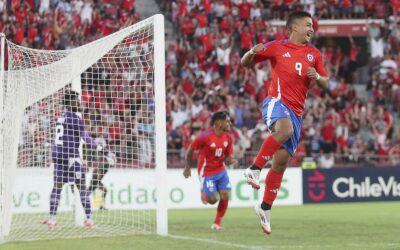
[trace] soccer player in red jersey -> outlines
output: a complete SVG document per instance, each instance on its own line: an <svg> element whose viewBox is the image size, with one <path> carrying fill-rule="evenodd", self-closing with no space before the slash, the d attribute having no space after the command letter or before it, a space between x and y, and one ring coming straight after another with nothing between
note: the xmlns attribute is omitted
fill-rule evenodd
<svg viewBox="0 0 400 250"><path fill-rule="evenodd" d="M321 88L328 88L328 79L320 51L309 44L314 32L311 14L303 11L298 11L289 15L286 26L289 32L289 38L285 40L277 40L262 44L257 44L241 58L241 66L252 67L255 63L271 59L272 69L272 83L269 88L267 98L263 101L262 113L263 119L271 133L264 141L252 166L246 169L244 174L247 181L253 188L260 189L259 180L260 172L267 162L272 158L272 166L267 175L265 182L266 184L262 204L256 206L256 212L260 218L263 231L267 234L271 234L270 217L270 210L280 188L284 172L290 159L295 153L299 140L301 129L301 119L308 90L313 79Z"/></svg>
<svg viewBox="0 0 400 250"><path fill-rule="evenodd" d="M227 132L231 130L231 120L228 112L224 111L213 113L211 120L212 127L200 134L192 143L188 149L186 156L186 164L183 174L185 178L191 177L192 156L194 150L199 150L200 152L198 159L198 173L201 186L201 199L204 204L214 204L219 200L216 217L211 227L214 230L222 230L221 221L228 207L229 195L229 191L231 187L225 165L237 165L237 160L232 158L233 150L232 139Z"/></svg>

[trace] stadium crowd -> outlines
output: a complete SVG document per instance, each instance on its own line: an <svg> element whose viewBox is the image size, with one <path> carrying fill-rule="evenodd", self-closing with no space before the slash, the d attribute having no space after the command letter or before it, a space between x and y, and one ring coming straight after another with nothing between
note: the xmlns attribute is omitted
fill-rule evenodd
<svg viewBox="0 0 400 250"><path fill-rule="evenodd" d="M240 57L256 43L285 39L284 27L272 26L270 20L277 19L284 20L290 11L304 9L314 14L314 29L318 30L318 20L326 18L384 18L384 24L370 22L367 26L369 46L367 67L361 67L363 50L352 37L348 38L350 49L347 53L338 46L334 47L322 44L320 48L331 78L329 91L322 91L314 86L310 91L303 120L302 140L291 165L299 165L305 156L313 157L321 167L330 167L334 165L358 163L389 165L400 155L400 130L399 126L400 98L400 77L398 67L400 60L398 53L400 42L400 4L396 1L374 1L373 7L370 1L330 0L326 1L296 0L279 1L241 0L180 0L176 1L158 0L160 7L173 24L178 39L167 42L166 55L167 120L168 143L170 166L183 166L182 161L185 150L196 134L207 127L211 113L223 109L229 110L235 125L232 134L235 140L235 153L245 167L252 159L252 152L257 150L268 132L260 116L260 106L267 95L267 89L271 80L271 65L267 62L257 64L254 69L246 69L240 66ZM13 1L0 3L3 18L0 21L0 27L9 39L16 43L27 47L45 49L68 49L90 42L136 22L141 18L135 11L135 0L69 0ZM105 141L118 148L120 161L134 159L136 154L129 153L136 145L127 124L134 124L133 120L126 122L125 109L132 109L133 105L125 105L133 93L126 93L121 97L99 98L100 102L108 102L116 112L111 115L113 122L91 129L96 138L101 134ZM51 128L51 114L47 114L43 105L36 105L38 116L28 122L35 124L26 128L24 132L32 136L31 143L43 145L51 143L43 133ZM83 84L84 103L93 101L103 93L112 90L110 86L87 85ZM86 120L89 125L96 116L107 116L99 103L87 108ZM355 84L363 78L367 81L361 95L356 93ZM148 128L141 131L149 132Z"/></svg>
<svg viewBox="0 0 400 250"><path fill-rule="evenodd" d="M242 55L255 44L286 38L284 28L272 25L269 20L280 19L284 20L290 11L304 9L314 14L314 29L318 30L318 19L323 18L363 18L367 17L382 18L389 16L382 25L376 22L369 22L367 26L370 51L367 55L368 63L366 67L362 67L361 48L352 37L348 36L349 51L345 53L340 46L330 47L322 44L320 48L330 76L330 90L324 93L315 87L310 91L306 111L303 117L303 133L297 155L292 161L292 165L299 165L303 156L311 156L318 160L320 166L330 167L334 165L333 154L336 154L336 165L342 164L349 165L353 163L386 164L399 154L400 135L398 114L400 110L400 79L397 65L400 61L398 54L399 42L397 28L400 24L398 16L398 1L387 2L355 1L260 1L254 0L220 1L168 1L159 0L159 4L168 15L179 34L179 38L167 48L168 95L169 133L169 148L179 150L181 156L197 131L204 129L210 113L223 109L229 110L233 117L235 127L233 134L237 142L235 151L241 160L245 154L244 165L249 164L253 157L252 152L258 150L263 138L268 132L261 119L259 110L271 80L271 65L267 63L259 63L254 70L241 67L239 62ZM357 95L354 85L367 75L364 96Z"/></svg>

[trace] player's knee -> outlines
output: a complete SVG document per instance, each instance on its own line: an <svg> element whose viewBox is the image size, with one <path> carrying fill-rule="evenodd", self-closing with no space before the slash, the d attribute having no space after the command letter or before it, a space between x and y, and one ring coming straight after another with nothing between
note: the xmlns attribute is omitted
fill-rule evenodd
<svg viewBox="0 0 400 250"><path fill-rule="evenodd" d="M288 161L284 161L286 162L281 162L276 164L272 167L275 171L280 173L284 173L287 167Z"/></svg>
<svg viewBox="0 0 400 250"><path fill-rule="evenodd" d="M229 200L229 195L223 195L223 197L222 195L220 199L223 200Z"/></svg>
<svg viewBox="0 0 400 250"><path fill-rule="evenodd" d="M211 204L215 204L218 200L215 196L211 196L209 197L208 198L208 203Z"/></svg>
<svg viewBox="0 0 400 250"><path fill-rule="evenodd" d="M223 200L229 200L229 192L221 192L220 195L220 199Z"/></svg>

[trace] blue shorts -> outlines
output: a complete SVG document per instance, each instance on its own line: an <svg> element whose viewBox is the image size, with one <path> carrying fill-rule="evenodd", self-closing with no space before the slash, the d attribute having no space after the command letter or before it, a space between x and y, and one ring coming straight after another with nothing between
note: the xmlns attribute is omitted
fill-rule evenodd
<svg viewBox="0 0 400 250"><path fill-rule="evenodd" d="M82 164L82 162L80 158L59 158L54 160L54 173L53 180L54 182L65 183L77 183L83 181L85 181L85 170Z"/></svg>
<svg viewBox="0 0 400 250"><path fill-rule="evenodd" d="M296 150L300 139L301 127L302 119L300 116L296 116L294 112L288 107L278 99L274 98L266 98L263 103L262 110L262 114L264 122L267 126L269 130L273 124L279 119L284 118L289 118L292 123L294 131L293 135L284 143L283 142L282 147L288 151L291 156L294 156Z"/></svg>
<svg viewBox="0 0 400 250"><path fill-rule="evenodd" d="M200 181L202 190L206 195L208 198L217 192L218 192L222 190L229 190L232 188L231 187L228 175L226 170L223 171L213 176L200 177Z"/></svg>

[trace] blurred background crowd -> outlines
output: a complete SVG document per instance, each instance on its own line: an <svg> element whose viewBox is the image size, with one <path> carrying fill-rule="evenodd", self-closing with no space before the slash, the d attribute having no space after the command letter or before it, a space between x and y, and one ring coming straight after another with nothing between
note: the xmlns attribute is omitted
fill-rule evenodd
<svg viewBox="0 0 400 250"><path fill-rule="evenodd" d="M268 61L257 64L252 70L240 66L240 57L255 44L287 38L284 26L280 25L292 10L307 10L313 15L315 34L313 42L320 49L330 76L329 91L322 91L314 84L309 93L303 118L302 138L296 155L291 162L292 166L308 166L313 163L320 167L400 165L400 77L399 71L400 27L400 1L332 0L271 0L157 0L158 4L166 18L173 24L173 33L167 33L166 66L168 167L182 167L185 151L195 136L208 127L212 112L226 110L230 111L234 126L232 133L235 143L235 155L240 161L242 167L246 167L252 160L268 132L261 118L260 109L263 100L268 94L268 87L271 83L271 65ZM137 22L141 19L135 8L135 0L27 0L0 1L1 20L0 28L12 42L31 48L60 50L73 48L105 36ZM83 102L85 109L84 116L87 128L98 140L117 149L120 163L128 164L140 154L147 154L150 162L152 155L152 141L141 141L139 133L150 135L153 129L142 124L151 124L153 118L139 115L144 112L131 102L132 98L151 101L152 97L140 95L152 92L152 86L139 80L129 86L114 88L111 79L101 80L107 70L102 67L97 71L90 70L83 79L97 79L92 82L83 81ZM37 103L28 110L37 114L31 118L24 132L31 143L21 142L26 148L38 150L31 154L37 165L45 164L45 146L52 143L44 134L52 128L54 114L46 103ZM319 22L326 19L333 20L364 19L367 32L365 37L324 37L318 35ZM95 118L108 122L91 126ZM140 129L137 121L143 118L151 121L140 122Z"/></svg>

